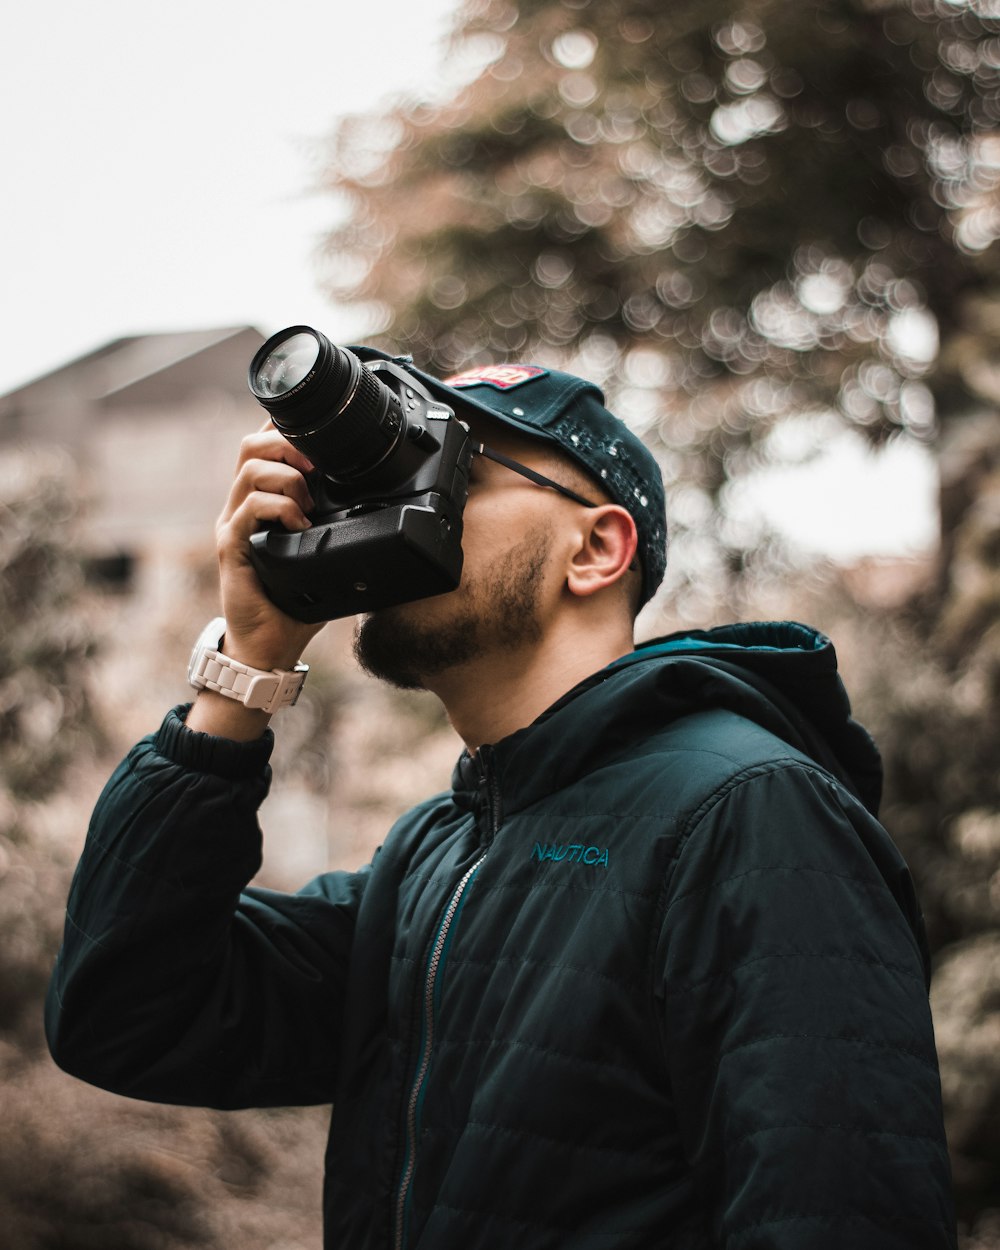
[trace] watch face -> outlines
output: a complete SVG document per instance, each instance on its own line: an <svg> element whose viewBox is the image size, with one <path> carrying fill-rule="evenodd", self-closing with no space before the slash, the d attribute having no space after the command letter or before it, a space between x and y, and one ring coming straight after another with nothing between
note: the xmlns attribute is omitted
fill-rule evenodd
<svg viewBox="0 0 1000 1250"><path fill-rule="evenodd" d="M221 617L216 617L205 626L196 642L190 658L188 669L188 681L197 688L201 688L201 684L196 679L203 654L210 650L218 650L225 633L225 620Z"/></svg>

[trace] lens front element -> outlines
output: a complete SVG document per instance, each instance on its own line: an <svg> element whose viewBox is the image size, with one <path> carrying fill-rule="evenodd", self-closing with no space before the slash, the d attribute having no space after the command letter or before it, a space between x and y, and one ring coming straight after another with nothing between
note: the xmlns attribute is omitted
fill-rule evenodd
<svg viewBox="0 0 1000 1250"><path fill-rule="evenodd" d="M320 351L320 343L311 333L297 333L282 342L268 354L258 368L253 381L255 390L261 398L275 398L289 393L307 377L315 365Z"/></svg>

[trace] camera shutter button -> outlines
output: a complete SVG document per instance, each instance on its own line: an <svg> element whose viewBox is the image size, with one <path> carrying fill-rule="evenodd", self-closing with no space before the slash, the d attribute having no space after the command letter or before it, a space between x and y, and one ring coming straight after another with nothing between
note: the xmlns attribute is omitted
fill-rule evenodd
<svg viewBox="0 0 1000 1250"><path fill-rule="evenodd" d="M416 447L429 452L437 448L440 444L433 434L423 425L412 423L407 430L407 437Z"/></svg>

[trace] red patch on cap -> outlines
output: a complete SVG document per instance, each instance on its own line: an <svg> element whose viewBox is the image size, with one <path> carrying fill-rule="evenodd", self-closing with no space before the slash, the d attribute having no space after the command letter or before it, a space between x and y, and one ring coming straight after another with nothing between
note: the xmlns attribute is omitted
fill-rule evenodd
<svg viewBox="0 0 1000 1250"><path fill-rule="evenodd" d="M445 384L454 388L459 388L486 385L505 391L547 374L548 370L537 366L529 365L509 365L497 364L472 368L443 380Z"/></svg>

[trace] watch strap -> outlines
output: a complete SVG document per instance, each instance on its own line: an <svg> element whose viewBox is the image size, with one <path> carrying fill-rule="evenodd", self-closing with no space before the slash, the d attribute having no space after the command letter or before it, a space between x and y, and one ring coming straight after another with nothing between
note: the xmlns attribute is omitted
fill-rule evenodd
<svg viewBox="0 0 1000 1250"><path fill-rule="evenodd" d="M298 664L291 670L263 670L251 667L224 654L218 646L225 633L225 621L217 617L206 629L195 648L188 674L190 683L194 688L211 690L241 703L248 708L271 714L285 707L293 706L298 698L309 670L306 664Z"/></svg>

